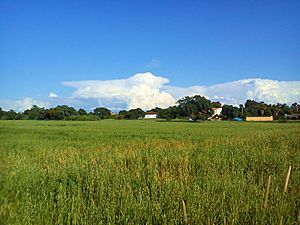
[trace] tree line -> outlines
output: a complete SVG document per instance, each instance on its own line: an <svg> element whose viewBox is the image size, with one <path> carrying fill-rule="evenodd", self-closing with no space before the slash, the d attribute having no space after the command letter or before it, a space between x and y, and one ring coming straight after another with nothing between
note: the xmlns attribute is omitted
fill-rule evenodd
<svg viewBox="0 0 300 225"><path fill-rule="evenodd" d="M102 107L95 108L91 113L81 108L77 111L75 108L64 105L59 105L53 108L48 109L39 107L35 105L30 109L28 109L23 112L17 112L13 110L5 111L0 108L0 119L5 120L75 120L86 121L106 119L112 118L115 119L139 119L144 117L146 113L141 108L126 110L122 110L117 113L112 113L109 109ZM211 101L200 95L193 96L187 96L177 101L177 104L164 109L157 107L151 110L158 113L158 118L169 120L177 118L187 118L194 121L205 120L212 116L213 112L212 108L221 107L221 103ZM293 114L300 114L300 105L297 103L293 103L290 107L286 104L276 103L278 104L267 104L263 102L257 102L253 100L247 100L244 105L235 106L226 104L222 106L222 118L226 120L232 119L236 117L240 118L244 118L247 116L273 116L274 119L284 119L286 115Z"/></svg>

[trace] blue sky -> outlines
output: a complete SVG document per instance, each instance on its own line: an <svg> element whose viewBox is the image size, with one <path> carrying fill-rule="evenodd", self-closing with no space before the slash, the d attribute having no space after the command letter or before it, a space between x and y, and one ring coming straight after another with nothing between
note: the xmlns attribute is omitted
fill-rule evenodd
<svg viewBox="0 0 300 225"><path fill-rule="evenodd" d="M0 8L0 99L6 102L28 98L36 99L45 102L51 91L62 98L60 104L66 98L74 98L74 87L70 85L63 85L63 82L94 80L108 81L118 79L128 79L137 73L150 72L169 81L162 84L176 87L209 86L250 78L258 78L282 81L300 81L300 1L154 1L30 1L1 0ZM102 97L97 95L96 101L90 94L84 98L91 100L92 104L100 104L98 99ZM295 94L292 100L297 100L299 95ZM82 103L84 96L77 96ZM300 89L296 84L296 92Z"/></svg>

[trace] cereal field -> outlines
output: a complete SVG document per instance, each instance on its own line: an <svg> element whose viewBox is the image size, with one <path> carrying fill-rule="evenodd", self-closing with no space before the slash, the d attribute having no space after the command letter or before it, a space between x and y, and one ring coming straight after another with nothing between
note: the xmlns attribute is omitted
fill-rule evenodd
<svg viewBox="0 0 300 225"><path fill-rule="evenodd" d="M203 123L108 120L89 122L51 121L0 121L0 224L187 224L299 224L300 192L300 123L202 122ZM290 165L291 171L286 190L284 189Z"/></svg>

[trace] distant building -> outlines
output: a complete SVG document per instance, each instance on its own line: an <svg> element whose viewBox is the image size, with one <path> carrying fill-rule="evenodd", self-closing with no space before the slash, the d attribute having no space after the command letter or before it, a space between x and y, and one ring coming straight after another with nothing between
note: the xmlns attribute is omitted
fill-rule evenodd
<svg viewBox="0 0 300 225"><path fill-rule="evenodd" d="M219 115L217 116L221 115L222 110L221 106L220 108L212 108L213 112L212 118L213 117L216 115Z"/></svg>
<svg viewBox="0 0 300 225"><path fill-rule="evenodd" d="M296 120L300 120L300 114L293 114L289 115L286 115L286 119Z"/></svg>
<svg viewBox="0 0 300 225"><path fill-rule="evenodd" d="M213 115L213 116L208 118L209 121L214 121L223 119L222 118L222 116L217 114Z"/></svg>
<svg viewBox="0 0 300 225"><path fill-rule="evenodd" d="M148 113L147 111L144 118L147 119L156 119L158 114L156 113L158 112L150 111Z"/></svg>
<svg viewBox="0 0 300 225"><path fill-rule="evenodd" d="M212 116L207 119L209 120L221 120L222 116L221 117L222 108L220 107L218 108L212 108L213 112L213 115Z"/></svg>
<svg viewBox="0 0 300 225"><path fill-rule="evenodd" d="M246 121L258 122L262 122L273 121L273 116L266 116L262 117L264 116L259 117L255 117L247 116L246 119Z"/></svg>

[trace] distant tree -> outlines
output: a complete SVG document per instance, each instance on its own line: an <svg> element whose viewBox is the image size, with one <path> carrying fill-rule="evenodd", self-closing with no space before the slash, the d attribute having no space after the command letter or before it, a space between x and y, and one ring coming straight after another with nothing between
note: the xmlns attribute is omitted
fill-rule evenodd
<svg viewBox="0 0 300 225"><path fill-rule="evenodd" d="M290 112L294 114L299 114L300 112L300 105L299 104L295 102L295 103L292 104L290 108Z"/></svg>
<svg viewBox="0 0 300 225"><path fill-rule="evenodd" d="M111 117L111 111L109 109L102 107L98 108L95 108L94 111L94 115L95 115L102 119L106 119Z"/></svg>
<svg viewBox="0 0 300 225"><path fill-rule="evenodd" d="M178 100L177 103L177 110L178 116L183 117L190 117L192 113L196 112L197 110L196 105L195 107L195 103L192 98L193 97L187 96L183 98Z"/></svg>
<svg viewBox="0 0 300 225"><path fill-rule="evenodd" d="M74 115L78 115L78 112L72 107L70 107L66 105L59 105L55 108L58 110L62 112L63 112L64 117L66 117Z"/></svg>
<svg viewBox="0 0 300 225"><path fill-rule="evenodd" d="M27 109L22 113L18 113L12 110L6 112L0 107L0 119L7 119L11 120L18 119L32 119L41 120L45 119L54 120L96 120L108 118L127 119L136 119L145 117L145 112L140 108L128 110L122 110L116 115L112 116L111 111L108 109L103 107L97 108L92 112L87 113L84 109L80 109L77 111L72 107L65 105L59 105L54 108L46 109L33 105L31 109ZM187 96L177 101L177 105L164 109L157 107L151 110L158 113L158 118L164 118L168 120L176 118L190 118L195 121L200 120L204 120L213 114L212 107L219 107L221 106L220 102L212 102L204 97L199 95ZM231 105L224 105L222 112L224 118L229 118L251 116L268 116L272 115L275 119L285 118L285 115L293 113L297 114L300 113L300 105L297 103L293 103L290 107L286 104L277 103L272 105L261 102L257 102L253 100L247 100L244 106L240 104L239 108Z"/></svg>
<svg viewBox="0 0 300 225"><path fill-rule="evenodd" d="M20 113L18 113L13 110L9 110L9 111L5 113L4 118L4 119L11 120L18 120L22 119L22 114Z"/></svg>
<svg viewBox="0 0 300 225"><path fill-rule="evenodd" d="M63 120L67 117L71 116L75 116L79 114L78 113L73 107L70 107L66 105L59 105L54 108L50 108L50 109L46 111L46 114L45 118L51 120Z"/></svg>
<svg viewBox="0 0 300 225"><path fill-rule="evenodd" d="M197 115L201 115L201 119L203 117L210 117L208 116L212 115L212 105L211 101L202 96L198 95L196 95L192 97L187 96L177 101L178 107L177 105L178 111L178 115L183 117L187 117L191 118L192 116L194 117ZM218 103L215 103L215 105L218 105Z"/></svg>
<svg viewBox="0 0 300 225"><path fill-rule="evenodd" d="M242 113L239 108L235 107L231 105L226 105L226 104L222 106L222 114L224 119L232 119L236 117L242 117Z"/></svg>
<svg viewBox="0 0 300 225"><path fill-rule="evenodd" d="M291 110L286 104L282 104L278 103L275 105L276 104L270 105L270 111L272 115L274 118L275 119L281 119L285 118L286 113L287 114L290 114Z"/></svg>
<svg viewBox="0 0 300 225"><path fill-rule="evenodd" d="M125 116L129 119L139 119L144 117L145 116L145 112L140 108L136 108L138 109L132 109L127 112L127 116Z"/></svg>
<svg viewBox="0 0 300 225"><path fill-rule="evenodd" d="M4 112L0 106L0 120L4 114Z"/></svg>
<svg viewBox="0 0 300 225"><path fill-rule="evenodd" d="M259 103L253 100L247 100L245 104L245 112L247 116L257 116L259 115L258 111L259 113Z"/></svg>
<svg viewBox="0 0 300 225"><path fill-rule="evenodd" d="M127 111L126 110L123 110L119 111L118 116L117 114L117 119L127 119Z"/></svg>
<svg viewBox="0 0 300 225"><path fill-rule="evenodd" d="M55 108L49 108L51 109L47 110L46 115L46 119L53 120L63 120L65 117L64 112L58 108L57 107Z"/></svg>
<svg viewBox="0 0 300 225"><path fill-rule="evenodd" d="M177 117L178 113L178 107L174 106L171 106L164 110L164 114L160 117L163 118L167 120L175 119Z"/></svg>
<svg viewBox="0 0 300 225"><path fill-rule="evenodd" d="M244 106L245 105L241 104L239 105L239 109L241 113L241 117L245 118L243 117L245 117L245 113L244 110L245 112Z"/></svg>
<svg viewBox="0 0 300 225"><path fill-rule="evenodd" d="M166 109L162 109L162 108L157 107L153 109L150 110L157 113L157 117L160 118L165 118L166 113Z"/></svg>
<svg viewBox="0 0 300 225"><path fill-rule="evenodd" d="M271 110L271 105L266 104L263 102L260 103L259 111L259 115L262 116L270 116L272 115Z"/></svg>
<svg viewBox="0 0 300 225"><path fill-rule="evenodd" d="M264 116L269 115L271 114L270 110L267 105L263 102L260 102L260 103L253 100L247 100L245 104L245 111L247 116Z"/></svg>
<svg viewBox="0 0 300 225"><path fill-rule="evenodd" d="M81 108L78 110L78 114L81 115L87 115L87 114L86 110L85 110Z"/></svg>
<svg viewBox="0 0 300 225"><path fill-rule="evenodd" d="M35 105L33 105L31 109L28 109L23 112L23 114L28 118L26 119L35 120L44 120L46 117L46 113L47 113L45 109L43 108L41 108Z"/></svg>
<svg viewBox="0 0 300 225"><path fill-rule="evenodd" d="M215 108L220 108L222 106L220 102L212 102L212 107Z"/></svg>
<svg viewBox="0 0 300 225"><path fill-rule="evenodd" d="M291 112L291 108L285 104L281 104L279 103L271 105L272 104L266 104L263 102L258 102L251 100L247 100L245 104L245 114L248 116L273 116L275 120L276 119L283 118L285 117L285 114L290 114Z"/></svg>

